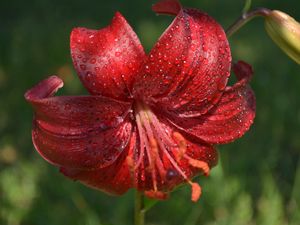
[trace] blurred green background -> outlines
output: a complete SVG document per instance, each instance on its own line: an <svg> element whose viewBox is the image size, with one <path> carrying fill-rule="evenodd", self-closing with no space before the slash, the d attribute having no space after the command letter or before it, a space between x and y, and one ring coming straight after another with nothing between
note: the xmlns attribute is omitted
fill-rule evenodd
<svg viewBox="0 0 300 225"><path fill-rule="evenodd" d="M72 66L69 50L69 35L72 27L81 26L97 29L108 25L116 9L123 14L134 28L146 49L148 51L173 18L164 16L157 17L151 10L151 5L155 1L143 0L114 0L110 1L96 0L74 1L59 0L0 0L0 225L63 225L67 224L80 225L132 225L134 191L130 191L122 197L113 197L86 187L63 177L56 168L45 162L35 151L31 142L31 128L32 110L23 97L24 92L35 84L49 75L56 74L64 78L65 86L60 94L76 95L85 93ZM252 85L257 97L257 116L251 130L242 138L231 144L219 147L221 163L212 171L210 178L198 178L204 192L200 201L195 204L190 201L190 188L185 186L173 193L171 199L158 204L147 213L147 224L158 225L271 225L300 224L300 85L300 67L290 60L272 42L265 32L262 19L258 18L251 22L230 39L234 60L242 59L254 65L255 74ZM228 27L241 13L244 4L242 0L223 1L211 0L190 1L181 1L184 5L202 9L217 19L224 27ZM252 7L262 6L287 12L300 21L300 2L293 0L254 0Z"/></svg>

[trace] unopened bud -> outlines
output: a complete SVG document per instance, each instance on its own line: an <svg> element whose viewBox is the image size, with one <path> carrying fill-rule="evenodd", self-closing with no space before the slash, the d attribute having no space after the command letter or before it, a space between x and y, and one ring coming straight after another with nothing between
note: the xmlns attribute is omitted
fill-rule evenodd
<svg viewBox="0 0 300 225"><path fill-rule="evenodd" d="M273 10L266 16L265 25L267 31L269 35L278 46L290 57L300 65L300 24L296 20L285 13L277 10Z"/></svg>

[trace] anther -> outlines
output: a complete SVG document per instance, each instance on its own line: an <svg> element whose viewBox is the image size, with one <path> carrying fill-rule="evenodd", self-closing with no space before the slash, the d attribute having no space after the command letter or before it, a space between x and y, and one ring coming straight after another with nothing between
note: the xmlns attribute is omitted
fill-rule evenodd
<svg viewBox="0 0 300 225"><path fill-rule="evenodd" d="M169 194L165 192L159 191L155 191L149 190L151 191L145 191L144 193L147 197L152 198L163 200L166 200L169 196Z"/></svg>
<svg viewBox="0 0 300 225"><path fill-rule="evenodd" d="M192 190L191 199L193 202L197 202L199 199L201 195L202 191L200 185L197 183L190 183L191 185Z"/></svg>
<svg viewBox="0 0 300 225"><path fill-rule="evenodd" d="M184 157L187 158L189 162L190 165L196 168L198 168L202 170L205 176L208 176L210 172L210 168L208 164L204 161L193 159L187 156Z"/></svg>
<svg viewBox="0 0 300 225"><path fill-rule="evenodd" d="M177 157L178 162L183 157L186 152L187 148L187 144L185 138L178 132L173 132L173 137L177 142L178 147L179 151L179 153Z"/></svg>

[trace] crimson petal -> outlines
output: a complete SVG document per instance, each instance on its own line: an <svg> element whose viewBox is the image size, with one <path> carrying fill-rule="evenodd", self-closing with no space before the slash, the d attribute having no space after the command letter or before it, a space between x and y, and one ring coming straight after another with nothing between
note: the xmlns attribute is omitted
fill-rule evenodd
<svg viewBox="0 0 300 225"><path fill-rule="evenodd" d="M226 85L230 71L231 61L231 55L229 45L225 34L222 28L216 21L206 14L193 9L182 9L168 29L164 33L149 54L148 61L145 65L144 72L135 80L133 92L137 98L142 98L146 103L157 106L168 111L174 111L182 117L198 116L207 112L219 99Z"/></svg>
<svg viewBox="0 0 300 225"><path fill-rule="evenodd" d="M232 87L227 87L218 104L207 114L198 118L180 118L173 114L170 118L173 124L186 132L212 144L221 144L230 142L242 136L251 126L255 117L255 109L256 107L254 94L248 83L252 75L252 70L251 66L241 61L236 64L233 67L238 79L241 79Z"/></svg>
<svg viewBox="0 0 300 225"><path fill-rule="evenodd" d="M32 136L35 147L40 154L48 161L59 166L65 166L73 168L99 168L104 167L112 163L122 152L127 145L129 140L132 127L130 122L128 122L128 115L130 104L98 96L83 96L73 97L69 96L57 97L51 97L63 83L58 77L52 76L31 89L25 95L26 100L33 106L35 113L33 124Z"/></svg>
<svg viewBox="0 0 300 225"><path fill-rule="evenodd" d="M135 145L136 136L134 132L131 137L131 140L124 152L115 162L107 167L96 170L88 170L74 169L63 167L60 170L64 175L74 180L77 180L90 187L98 189L107 193L119 195L125 193L128 189L132 187L132 181L130 171L128 165L127 158L126 156L131 152L132 152Z"/></svg>
<svg viewBox="0 0 300 225"><path fill-rule="evenodd" d="M133 78L139 70L146 57L142 46L138 38L123 16L117 12L114 17L111 24L107 27L99 30L92 30L84 28L76 28L72 31L70 41L72 57L76 71L77 71L82 82L91 94L100 95L122 100L126 100L129 96Z"/></svg>

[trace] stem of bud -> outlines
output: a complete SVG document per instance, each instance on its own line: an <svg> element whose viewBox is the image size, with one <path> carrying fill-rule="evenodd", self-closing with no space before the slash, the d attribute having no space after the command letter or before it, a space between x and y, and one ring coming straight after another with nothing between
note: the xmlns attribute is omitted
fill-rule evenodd
<svg viewBox="0 0 300 225"><path fill-rule="evenodd" d="M243 26L248 22L254 18L259 16L263 16L264 17L268 15L268 14L272 11L266 8L257 8L257 9L243 13L241 17L240 17L226 30L226 34L228 38L231 36Z"/></svg>

